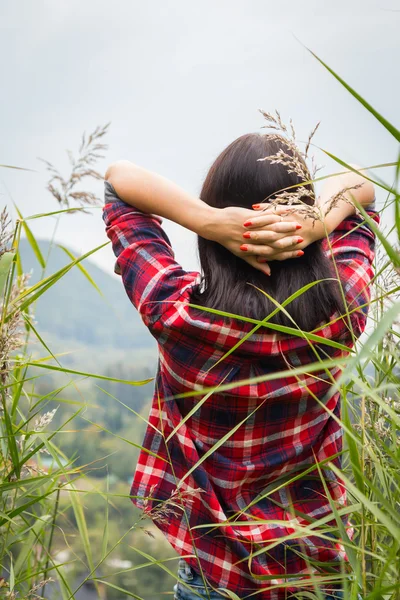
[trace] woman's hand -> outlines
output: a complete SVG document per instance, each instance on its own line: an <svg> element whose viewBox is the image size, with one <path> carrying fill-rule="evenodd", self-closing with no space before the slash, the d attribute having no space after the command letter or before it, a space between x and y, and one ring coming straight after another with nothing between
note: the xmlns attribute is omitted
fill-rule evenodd
<svg viewBox="0 0 400 600"><path fill-rule="evenodd" d="M307 218L303 215L295 212L288 213L288 208L284 206L271 207L271 204L258 204L254 211L252 218L244 225L248 231L243 236L250 243L246 243L247 251L257 255L259 261L265 261L284 260L298 256L304 255L303 249L317 240L322 238L325 234L324 227L321 221L316 221L311 218ZM289 244L290 238L286 237L282 237L277 239L272 239L268 224L273 215L280 223L276 225L285 226L296 222L301 233L298 237L298 243L293 246L289 249Z"/></svg>
<svg viewBox="0 0 400 600"><path fill-rule="evenodd" d="M286 208L282 207L267 212L263 212L261 216L254 211L238 207L227 207L215 211L212 225L209 231L203 236L218 242L234 254L247 262L253 267L270 275L270 268L266 260L282 260L299 256L300 246L303 242L303 237L295 233L302 228L296 217L283 217Z"/></svg>

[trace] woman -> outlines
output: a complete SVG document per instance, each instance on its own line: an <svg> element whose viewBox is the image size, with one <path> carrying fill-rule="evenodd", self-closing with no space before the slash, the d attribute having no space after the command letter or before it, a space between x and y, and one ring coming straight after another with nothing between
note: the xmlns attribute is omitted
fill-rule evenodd
<svg viewBox="0 0 400 600"><path fill-rule="evenodd" d="M325 463L330 461L340 467L341 439L339 395L333 386L345 357L365 327L374 252L374 234L355 210L352 200L369 209L374 197L374 187L358 173L350 172L328 180L318 202L322 218L316 221L304 213L304 206L314 202L310 183L295 212L286 206L270 204L279 192L304 182L284 165L259 161L282 150L294 154L282 137L251 134L238 138L214 161L198 199L171 182L124 160L111 165L106 174L106 202L104 217L125 289L159 346L159 365L152 408L131 491L132 501L151 517L181 557L174 597L180 599L229 597L222 590L229 590L240 598L279 599L301 589L314 591L309 572L339 573L344 553L337 535L321 527L310 532L313 523L327 515L326 524L335 526L330 503L345 505L345 489ZM168 218L197 233L202 274L184 271L177 262L158 216ZM303 365L323 360L327 366L304 372ZM335 584L320 584L326 594L335 594ZM304 287L303 293L294 299L286 300ZM309 340L300 331L314 332ZM309 527L303 536L297 533L303 527ZM368 213L378 221L375 211Z"/></svg>

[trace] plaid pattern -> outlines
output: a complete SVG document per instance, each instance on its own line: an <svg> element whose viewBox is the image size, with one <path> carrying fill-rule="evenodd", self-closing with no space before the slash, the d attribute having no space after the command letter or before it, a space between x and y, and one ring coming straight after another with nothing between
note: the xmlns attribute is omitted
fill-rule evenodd
<svg viewBox="0 0 400 600"><path fill-rule="evenodd" d="M150 513L155 523L180 555L194 555L184 560L197 571L202 570L211 585L232 590L242 598L258 590L283 583L287 574L305 577L308 569L302 553L315 560L338 565L345 556L342 546L336 541L311 535L281 543L279 539L294 532L293 523L308 524L332 512L316 470L277 490L276 482L329 458L339 467L343 433L334 419L340 415L340 396L331 392L331 379L340 376L339 366L333 366L328 374L324 371L249 383L243 381L316 362L316 353L323 359L347 356L346 349L324 345L324 339L331 340L350 348L365 328L370 281L373 274L374 234L359 216L347 217L325 243L326 252L334 257L349 309L356 309L349 318L334 319L317 330L320 342L309 343L301 337L285 335L264 328L254 333L236 350L216 366L216 362L255 326L237 319L217 316L188 306L192 289L200 280L199 272L185 272L177 262L159 217L142 213L121 201L107 181L104 222L116 256L116 272L121 274L127 294L158 343L159 361L155 392L147 429L131 489L133 503ZM344 486L328 469L323 470L331 497L341 506L346 502ZM253 526L233 525L193 529L197 525L222 523L244 509L239 521L269 520ZM167 400L173 396L223 384L230 384L230 389L218 391L204 400L205 395ZM255 598L274 600L286 597L289 591L276 588L256 594ZM184 510L170 504L168 514L162 513L160 503L172 497ZM216 443L224 442L187 476L188 472ZM249 561L249 555L260 549L260 544L270 547ZM181 499L177 498L177 482L185 477L180 487ZM251 505L260 493L273 492ZM372 210L369 214L378 222L378 215Z"/></svg>

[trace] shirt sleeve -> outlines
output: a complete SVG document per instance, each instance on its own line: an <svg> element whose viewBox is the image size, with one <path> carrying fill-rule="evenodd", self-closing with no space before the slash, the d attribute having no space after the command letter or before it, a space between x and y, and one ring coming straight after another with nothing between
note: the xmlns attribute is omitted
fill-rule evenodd
<svg viewBox="0 0 400 600"><path fill-rule="evenodd" d="M347 322L347 329L342 337L359 337L365 328L371 294L370 285L374 275L373 264L375 253L375 234L362 216L354 214L343 221L323 244L325 252L333 261L336 266L349 314L349 318L343 320ZM365 212L379 225L380 218L373 205Z"/></svg>
<svg viewBox="0 0 400 600"><path fill-rule="evenodd" d="M162 219L157 216L144 213L121 200L112 185L105 181L105 205L103 211L103 219L105 223L107 236L111 240L114 253L117 258L115 266L115 272L121 275L127 295L140 314L146 326L150 328L173 303L185 299L194 283L199 282L199 274L195 272L186 272L175 260L174 254L168 237L161 227Z"/></svg>

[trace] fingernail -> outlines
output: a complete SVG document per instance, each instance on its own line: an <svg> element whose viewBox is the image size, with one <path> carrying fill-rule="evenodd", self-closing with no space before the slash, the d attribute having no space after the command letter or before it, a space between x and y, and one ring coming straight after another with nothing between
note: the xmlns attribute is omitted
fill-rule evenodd
<svg viewBox="0 0 400 600"><path fill-rule="evenodd" d="M245 251L249 250L248 249L247 245L241 245L240 248L240 250Z"/></svg>
<svg viewBox="0 0 400 600"><path fill-rule="evenodd" d="M243 237L248 239L251 238L251 233L249 232L245 232L244 234L243 232Z"/></svg>
<svg viewBox="0 0 400 600"><path fill-rule="evenodd" d="M252 222L251 221L247 221L243 224L245 227L253 225L252 224Z"/></svg>
<svg viewBox="0 0 400 600"><path fill-rule="evenodd" d="M296 225L296 230L303 228L302 227L301 225L297 224Z"/></svg>
<svg viewBox="0 0 400 600"><path fill-rule="evenodd" d="M258 259L258 262L261 263L266 263L268 262L267 259Z"/></svg>
<svg viewBox="0 0 400 600"><path fill-rule="evenodd" d="M260 208L260 204L253 204L252 207L253 209L257 209Z"/></svg>
<svg viewBox="0 0 400 600"><path fill-rule="evenodd" d="M297 254L295 255L299 257L304 255L304 251L300 250L296 253Z"/></svg>
<svg viewBox="0 0 400 600"><path fill-rule="evenodd" d="M301 243L305 240L301 237L298 237L297 239L299 244L300 243Z"/></svg>

